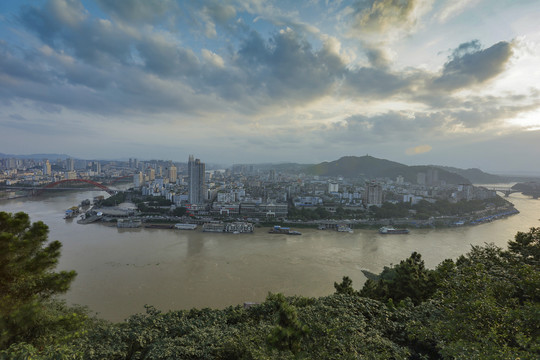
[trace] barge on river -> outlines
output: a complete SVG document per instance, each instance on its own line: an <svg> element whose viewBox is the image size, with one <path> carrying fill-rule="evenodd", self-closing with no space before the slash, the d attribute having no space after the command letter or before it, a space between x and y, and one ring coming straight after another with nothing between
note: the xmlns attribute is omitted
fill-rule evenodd
<svg viewBox="0 0 540 360"><path fill-rule="evenodd" d="M379 229L379 233L382 234L409 234L410 231L407 229L396 229L392 227L388 227L384 226Z"/></svg>
<svg viewBox="0 0 540 360"><path fill-rule="evenodd" d="M277 234L296 235L301 235L301 233L297 231L294 231L287 227L282 227L277 225L270 229L269 232L271 234Z"/></svg>

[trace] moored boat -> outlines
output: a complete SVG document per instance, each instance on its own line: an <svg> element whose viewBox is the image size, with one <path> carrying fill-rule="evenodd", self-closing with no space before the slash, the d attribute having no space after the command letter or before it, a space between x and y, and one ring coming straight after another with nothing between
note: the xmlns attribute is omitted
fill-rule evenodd
<svg viewBox="0 0 540 360"><path fill-rule="evenodd" d="M78 206L73 206L65 211L64 219L71 219L75 217L79 214L80 211Z"/></svg>
<svg viewBox="0 0 540 360"><path fill-rule="evenodd" d="M229 233L237 234L244 233L253 233L254 231L254 227L252 223L246 222L234 222L230 223L226 223L225 225L224 232Z"/></svg>
<svg viewBox="0 0 540 360"><path fill-rule="evenodd" d="M392 227L391 227L384 226L379 229L379 233L382 234L409 234L410 231L407 229L396 229Z"/></svg>
<svg viewBox="0 0 540 360"><path fill-rule="evenodd" d="M117 222L117 227L120 228L139 228L142 226L142 222L141 219L138 219L129 218L125 219L118 219Z"/></svg>
<svg viewBox="0 0 540 360"><path fill-rule="evenodd" d="M292 230L288 227L283 227L276 225L271 229L270 229L268 233L272 234L276 234L295 235L301 235L301 233L297 231Z"/></svg>
<svg viewBox="0 0 540 360"><path fill-rule="evenodd" d="M339 224L341 225L338 225L336 230L339 232L344 232L353 233L353 231L350 226L343 224Z"/></svg>
<svg viewBox="0 0 540 360"><path fill-rule="evenodd" d="M224 231L224 227L225 227L223 222L210 222L208 223L204 223L202 229L203 227L203 232L214 232L223 233Z"/></svg>
<svg viewBox="0 0 540 360"><path fill-rule="evenodd" d="M174 228L178 230L194 230L197 228L197 224L190 224L182 223L178 223L174 225Z"/></svg>

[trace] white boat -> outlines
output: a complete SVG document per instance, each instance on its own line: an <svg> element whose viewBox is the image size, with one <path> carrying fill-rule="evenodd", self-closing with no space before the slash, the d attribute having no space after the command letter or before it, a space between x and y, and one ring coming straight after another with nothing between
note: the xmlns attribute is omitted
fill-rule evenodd
<svg viewBox="0 0 540 360"><path fill-rule="evenodd" d="M410 231L407 229L396 229L392 227L388 227L384 226L379 229L379 233L382 234L408 234Z"/></svg>
<svg viewBox="0 0 540 360"><path fill-rule="evenodd" d="M209 222L211 223L207 223L203 224L203 232L217 232L221 233L224 232L224 224L221 222Z"/></svg>
<svg viewBox="0 0 540 360"><path fill-rule="evenodd" d="M226 223L225 225L224 232L236 234L243 233L253 233L254 231L254 227L252 223L246 222L234 222L232 223Z"/></svg>
<svg viewBox="0 0 540 360"><path fill-rule="evenodd" d="M174 228L178 230L194 230L197 228L197 224L192 224L178 223L174 225Z"/></svg>

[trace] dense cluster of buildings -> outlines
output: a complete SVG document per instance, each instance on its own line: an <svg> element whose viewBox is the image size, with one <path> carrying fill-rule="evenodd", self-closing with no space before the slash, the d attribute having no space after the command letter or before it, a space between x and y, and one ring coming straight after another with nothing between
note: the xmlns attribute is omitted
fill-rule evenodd
<svg viewBox="0 0 540 360"><path fill-rule="evenodd" d="M9 185L34 186L37 187L59 181L64 180L87 179L95 179L100 180L104 178L118 177L126 174L122 166L116 162L106 162L94 160L89 161L70 158L58 159L54 160L50 159L32 159L2 158L0 161L0 184ZM103 170L101 163L105 164Z"/></svg>
<svg viewBox="0 0 540 360"><path fill-rule="evenodd" d="M276 168L253 165L234 165L226 170L208 169L204 162L190 154L187 163L174 163L170 161L153 160L144 162L133 158L128 161L86 161L69 158L54 161L47 159L0 159L0 183L5 185L26 184L37 186L65 179L91 179L97 182L113 181L120 178L132 179L134 188L140 190L143 195L165 197L177 207L186 207L191 213L207 216L245 218L285 218L293 205L296 209L324 207L328 212L335 212L339 207L359 211L368 209L372 206L381 206L385 201L415 203L424 200L433 202L442 198L454 202L462 200L484 199L496 196L495 192L468 184L452 185L439 181L437 168L433 168L424 173L418 173L416 183L405 182L403 175L392 179L347 179L340 177L330 177L312 176L296 172L277 171Z"/></svg>

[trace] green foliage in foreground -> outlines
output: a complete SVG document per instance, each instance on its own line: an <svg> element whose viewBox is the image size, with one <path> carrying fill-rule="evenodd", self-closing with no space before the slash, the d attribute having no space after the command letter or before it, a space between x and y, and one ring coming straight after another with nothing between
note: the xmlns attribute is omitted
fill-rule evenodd
<svg viewBox="0 0 540 360"><path fill-rule="evenodd" d="M48 228L44 223L38 222L31 224L27 214L20 212L13 215L5 212L0 212L0 349L5 348L16 342L30 341L36 344L42 343L46 344L59 337L65 338L71 330L76 330L81 320L81 311L74 311L64 316L58 316L60 304L52 305L49 301L53 295L67 291L76 274L74 271L68 271L54 272L60 254L61 242L53 241L47 244Z"/></svg>
<svg viewBox="0 0 540 360"><path fill-rule="evenodd" d="M16 343L0 354L0 358L65 359L534 359L540 358L540 276L539 265L540 229L532 229L527 233L518 233L507 251L490 245L476 247L456 260L445 260L435 270L426 269L420 255L415 253L397 265L386 268L379 276L357 291L347 276L336 287L336 294L320 298L286 297L280 294L270 294L264 303L245 309L239 306L220 310L196 309L163 313L149 306L146 313L132 316L122 323L84 322L79 336L60 342L54 339L46 346L27 343Z"/></svg>

